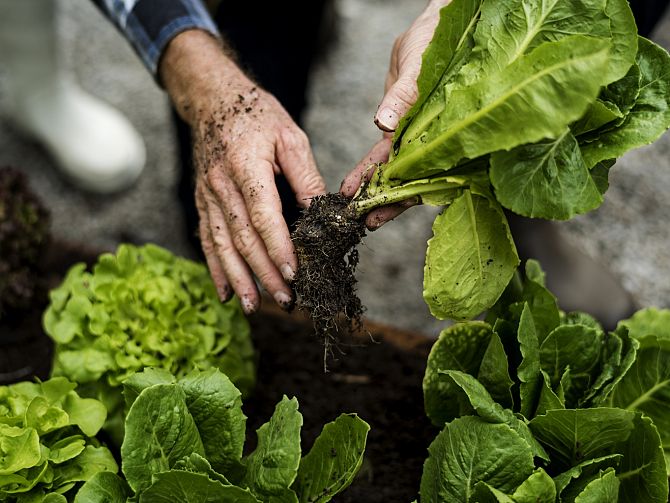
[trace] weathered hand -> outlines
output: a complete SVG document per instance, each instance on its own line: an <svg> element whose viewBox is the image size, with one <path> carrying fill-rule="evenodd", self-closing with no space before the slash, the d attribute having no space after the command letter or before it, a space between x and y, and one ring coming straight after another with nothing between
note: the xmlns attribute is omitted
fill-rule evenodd
<svg viewBox="0 0 670 503"><path fill-rule="evenodd" d="M391 145L391 139L401 117L408 111L418 98L417 79L421 68L422 54L431 40L439 20L439 10L450 2L449 0L431 0L426 8L405 32L396 39L392 51L389 69L385 83L385 92L374 119L375 124L383 131L383 138L371 149L351 172L345 177L340 190L343 195L353 197L363 181L370 179L374 170L370 167L387 161ZM366 218L366 224L370 230L377 229L386 222L392 219L417 202L410 200L405 202L373 210Z"/></svg>
<svg viewBox="0 0 670 503"><path fill-rule="evenodd" d="M260 306L260 297L253 275L283 308L289 308L292 303L292 293L286 282L292 279L297 266L297 261L287 226L283 218L281 205L274 178L279 172L284 175L293 189L299 204L308 206L310 198L325 191L325 185L317 170L306 135L297 126L275 98L255 85L222 50L220 43L203 32L189 31L179 35L170 43L161 65L161 75L179 113L192 127L194 134L194 157L196 176L196 202L200 218L200 237L209 268L221 299L225 301L235 292L239 297L246 313L254 312Z"/></svg>

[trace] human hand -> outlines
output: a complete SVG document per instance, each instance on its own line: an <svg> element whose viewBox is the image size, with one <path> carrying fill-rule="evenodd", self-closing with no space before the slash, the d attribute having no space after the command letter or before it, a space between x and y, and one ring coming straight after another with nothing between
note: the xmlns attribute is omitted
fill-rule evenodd
<svg viewBox="0 0 670 503"><path fill-rule="evenodd" d="M179 113L192 127L194 136L194 160L196 176L196 203L200 218L199 232L207 263L221 300L227 301L234 291L240 299L244 311L248 314L258 310L260 297L253 274L282 308L290 308L293 302L291 290L286 282L292 280L297 267L297 259L286 223L283 218L281 204L274 178L279 172L285 176L295 193L299 204L307 207L310 198L325 191L325 184L318 172L307 138L275 98L255 85L223 51L219 42L204 32L194 30L181 33L171 41L161 63L160 75Z"/></svg>
<svg viewBox="0 0 670 503"><path fill-rule="evenodd" d="M385 92L374 118L374 122L383 132L383 136L345 178L339 192L348 197L353 197L362 183L371 179L375 165L388 161L392 137L401 117L411 108L418 98L417 80L421 67L423 53L432 38L438 23L440 9L448 4L451 0L431 0L426 8L405 32L396 39L391 54L391 60L385 83ZM375 230L418 202L413 199L401 203L390 205L371 211L366 218L366 225L371 230Z"/></svg>

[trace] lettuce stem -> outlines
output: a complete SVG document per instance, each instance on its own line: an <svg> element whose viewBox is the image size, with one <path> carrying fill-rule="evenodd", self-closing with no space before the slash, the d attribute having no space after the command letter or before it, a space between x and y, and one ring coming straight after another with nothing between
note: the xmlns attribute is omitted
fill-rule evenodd
<svg viewBox="0 0 670 503"><path fill-rule="evenodd" d="M389 187L385 185L377 185L374 191L364 191L350 203L349 207L355 216L359 217L368 213L375 208L405 201L413 197L419 197L421 200L423 196L432 195L454 189L464 187L465 183L464 179L460 177L440 177L438 178L429 178L419 181L412 181L405 184Z"/></svg>

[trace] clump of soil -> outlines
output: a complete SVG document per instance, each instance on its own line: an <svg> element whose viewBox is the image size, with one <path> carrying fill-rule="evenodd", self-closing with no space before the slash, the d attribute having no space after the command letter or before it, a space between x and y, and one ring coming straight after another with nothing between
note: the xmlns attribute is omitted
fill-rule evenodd
<svg viewBox="0 0 670 503"><path fill-rule="evenodd" d="M292 238L296 248L299 266L292 286L296 294L296 303L298 308L306 312L312 319L315 331L324 341L324 364L333 344L337 345L339 331L343 329L351 331L360 328L364 308L355 291L356 282L355 271L358 261L358 254L356 247L365 235L364 219L357 217L346 208L350 200L339 194L327 194L313 198L311 203L298 220Z"/></svg>

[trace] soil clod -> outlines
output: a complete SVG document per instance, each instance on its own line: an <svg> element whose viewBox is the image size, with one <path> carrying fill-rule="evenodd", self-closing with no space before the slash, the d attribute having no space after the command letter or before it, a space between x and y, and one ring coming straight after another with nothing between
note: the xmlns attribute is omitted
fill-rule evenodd
<svg viewBox="0 0 670 503"><path fill-rule="evenodd" d="M311 203L298 220L292 236L297 251L299 267L292 285L296 295L296 302L299 309L306 311L312 320L316 334L323 339L324 347L324 367L328 355L339 340L338 333L342 330L354 331L360 328L364 308L355 291L356 280L355 271L358 261L358 254L356 247L365 235L364 219L357 217L347 209L350 200L339 194L327 194L313 198Z"/></svg>

